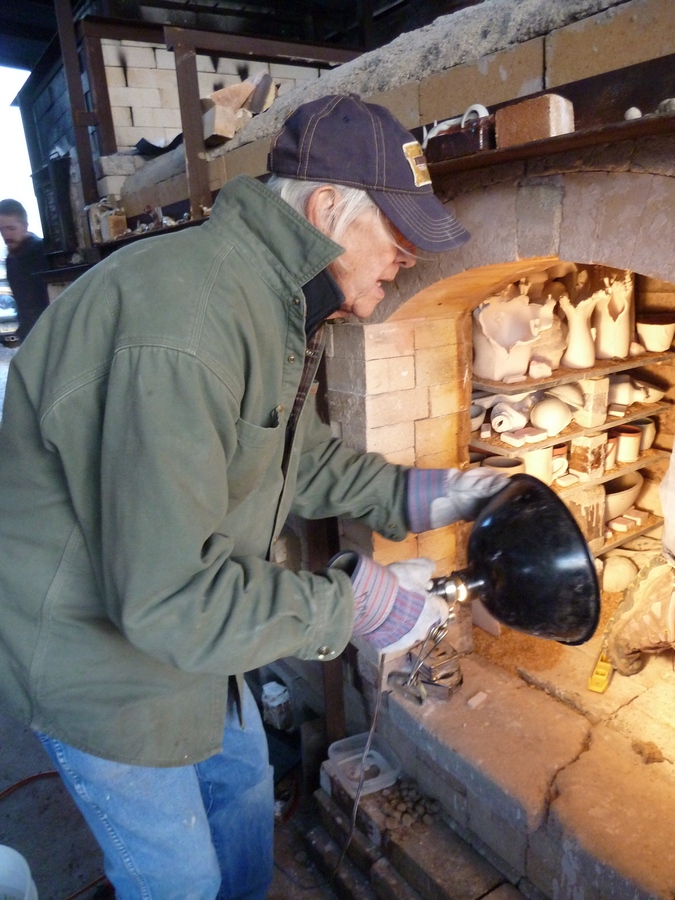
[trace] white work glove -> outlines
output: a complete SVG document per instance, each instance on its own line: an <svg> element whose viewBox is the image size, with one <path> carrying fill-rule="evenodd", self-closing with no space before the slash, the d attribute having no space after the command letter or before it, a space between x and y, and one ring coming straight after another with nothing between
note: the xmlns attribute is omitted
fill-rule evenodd
<svg viewBox="0 0 675 900"><path fill-rule="evenodd" d="M346 572L351 577L355 598L353 634L360 636L379 653L397 651L402 653L425 637L430 627L446 619L448 614L448 604L440 597L426 590L436 565L432 560L421 558L382 566L363 556L348 551L335 557L330 565Z"/></svg>
<svg viewBox="0 0 675 900"><path fill-rule="evenodd" d="M472 521L491 498L509 483L510 477L478 467L469 470L449 469L410 469L408 473L407 490L408 522L412 532L417 533L449 525L461 520Z"/></svg>

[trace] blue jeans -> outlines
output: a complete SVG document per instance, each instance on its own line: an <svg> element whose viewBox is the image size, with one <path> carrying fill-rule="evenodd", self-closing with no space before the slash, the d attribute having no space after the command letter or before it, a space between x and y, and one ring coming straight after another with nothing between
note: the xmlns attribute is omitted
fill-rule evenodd
<svg viewBox="0 0 675 900"><path fill-rule="evenodd" d="M154 768L115 763L84 753L45 735L38 734L103 851L106 875L115 887L117 900L263 900L271 884L273 873L274 792L266 738L255 702L247 686L242 699L245 725L242 730L234 702L229 702L221 753L195 765L172 768Z"/></svg>

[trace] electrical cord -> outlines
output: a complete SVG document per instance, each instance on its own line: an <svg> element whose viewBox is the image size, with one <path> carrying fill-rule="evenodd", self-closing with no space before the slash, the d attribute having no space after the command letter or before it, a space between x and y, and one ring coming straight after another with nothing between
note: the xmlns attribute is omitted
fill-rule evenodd
<svg viewBox="0 0 675 900"><path fill-rule="evenodd" d="M356 829L356 823L359 805L365 781L365 774L367 766L367 761L378 717L382 693L384 689L384 653L380 658L378 673L378 686L372 720L370 728L360 763L359 779L352 808L352 812L349 831L343 848L330 876L331 881L335 878L344 859Z"/></svg>

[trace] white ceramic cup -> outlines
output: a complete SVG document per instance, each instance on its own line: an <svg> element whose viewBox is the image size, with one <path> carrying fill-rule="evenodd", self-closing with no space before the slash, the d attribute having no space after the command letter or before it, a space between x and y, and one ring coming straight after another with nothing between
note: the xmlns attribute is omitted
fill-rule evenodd
<svg viewBox="0 0 675 900"><path fill-rule="evenodd" d="M524 454L525 472L530 475L537 478L549 486L553 480L553 448L550 446L531 450Z"/></svg>
<svg viewBox="0 0 675 900"><path fill-rule="evenodd" d="M567 474L569 465L567 457L560 456L556 457L554 456L552 461L553 475L553 481Z"/></svg>
<svg viewBox="0 0 675 900"><path fill-rule="evenodd" d="M488 468L492 468L507 476L523 473L525 472L525 464L524 459L517 457L493 456L488 456L482 461L482 466Z"/></svg>
<svg viewBox="0 0 675 900"><path fill-rule="evenodd" d="M606 471L615 467L617 460L618 436L610 434L605 445L605 462L604 467Z"/></svg>
<svg viewBox="0 0 675 900"><path fill-rule="evenodd" d="M636 461L639 457L642 438L642 430L637 426L630 424L625 424L613 429L612 434L617 436L617 454L616 458L617 462L626 463Z"/></svg>
<svg viewBox="0 0 675 900"><path fill-rule="evenodd" d="M653 418L646 417L639 419L633 420L631 424L641 429L642 433L642 438L640 448L640 452L650 449L654 442L656 435L656 424Z"/></svg>
<svg viewBox="0 0 675 900"><path fill-rule="evenodd" d="M636 324L636 329L643 344L648 351L655 352L664 352L669 350L675 334L675 321L660 320L655 316L647 318L645 321L638 321Z"/></svg>

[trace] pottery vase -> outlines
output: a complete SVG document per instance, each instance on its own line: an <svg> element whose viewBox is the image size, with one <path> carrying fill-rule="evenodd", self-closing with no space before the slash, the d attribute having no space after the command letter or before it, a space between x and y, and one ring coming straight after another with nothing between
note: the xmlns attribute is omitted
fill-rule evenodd
<svg viewBox="0 0 675 900"><path fill-rule="evenodd" d="M564 367L582 369L591 368L595 361L595 343L591 327L591 318L596 305L600 299L597 293L586 297L574 306L567 295L563 295L559 302L568 322L567 347L561 361Z"/></svg>
<svg viewBox="0 0 675 900"><path fill-rule="evenodd" d="M605 289L597 292L597 302L594 309L592 320L595 333L595 357L599 359L628 358L632 334L632 281L629 273L625 273L624 277L613 280L605 279Z"/></svg>
<svg viewBox="0 0 675 900"><path fill-rule="evenodd" d="M526 295L518 295L512 299L494 298L483 303L474 310L472 317L474 360L473 365L474 376L496 381L526 375L531 355L531 349L540 331L539 306L530 305Z"/></svg>
<svg viewBox="0 0 675 900"><path fill-rule="evenodd" d="M546 363L553 371L559 366L562 356L566 349L567 343L563 334L561 321L554 311L557 301L554 297L549 297L545 303L540 305L541 311L540 315L541 329L532 347L531 358Z"/></svg>

